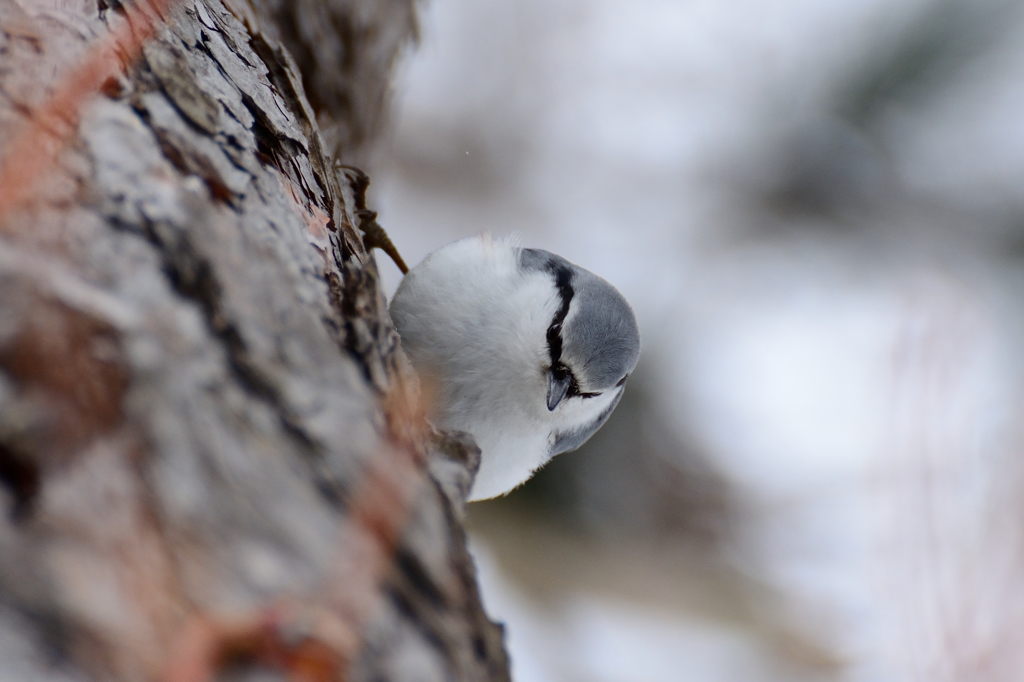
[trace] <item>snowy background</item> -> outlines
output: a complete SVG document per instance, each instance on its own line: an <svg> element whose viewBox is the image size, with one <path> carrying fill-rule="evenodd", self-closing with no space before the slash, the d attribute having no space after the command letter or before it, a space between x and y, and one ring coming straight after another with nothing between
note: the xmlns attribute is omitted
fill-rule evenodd
<svg viewBox="0 0 1024 682"><path fill-rule="evenodd" d="M517 682L1020 681L1024 673L1024 483L1021 401L1024 279L1024 2L1007 0L432 0L423 6L421 43L399 70L393 132L372 166L371 205L409 263L450 240L482 232L520 234L525 244L554 251L612 281L635 306L645 344L641 363L614 418L583 450L558 458L532 482L506 499L472 505L469 519L490 613L506 623ZM392 291L400 274L381 258L385 278Z"/></svg>

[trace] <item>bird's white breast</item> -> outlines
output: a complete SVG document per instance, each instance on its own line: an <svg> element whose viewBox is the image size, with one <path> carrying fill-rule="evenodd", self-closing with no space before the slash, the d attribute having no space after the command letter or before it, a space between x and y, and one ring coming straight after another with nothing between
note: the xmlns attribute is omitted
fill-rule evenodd
<svg viewBox="0 0 1024 682"><path fill-rule="evenodd" d="M471 498L481 499L505 492L527 479L547 458L550 430L544 402L546 379L542 369L547 353L545 332L560 302L548 276L540 272L522 272L518 265L518 250L508 241L477 237L458 241L435 251L405 277L391 304L391 313L406 350L428 388L427 395L433 393L432 417L439 427L472 432L484 453Z"/></svg>
<svg viewBox="0 0 1024 682"><path fill-rule="evenodd" d="M436 250L408 273L396 293L390 309L404 346L434 402L428 411L439 427L471 432L482 451L481 464L470 497L474 501L506 493L528 479L549 458L555 436L591 421L615 400L616 390L589 400L566 400L553 412L546 408L547 375L550 363L546 333L561 302L551 273L519 267L519 250L508 240L477 237L458 241Z"/></svg>

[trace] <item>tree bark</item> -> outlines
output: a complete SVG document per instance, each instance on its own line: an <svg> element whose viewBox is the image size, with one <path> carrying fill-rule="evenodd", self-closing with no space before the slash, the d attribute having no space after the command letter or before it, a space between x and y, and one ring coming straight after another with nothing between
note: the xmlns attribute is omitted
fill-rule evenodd
<svg viewBox="0 0 1024 682"><path fill-rule="evenodd" d="M501 630L483 614L461 523L464 497L480 454L468 436L433 432L421 417L415 380L389 319L374 263L358 232L363 177L334 160L359 160L381 125L393 58L416 30L412 0L135 0L0 0L0 467L0 680L162 680L180 682L219 679L508 680ZM106 40L116 67L106 73L99 55Z"/></svg>

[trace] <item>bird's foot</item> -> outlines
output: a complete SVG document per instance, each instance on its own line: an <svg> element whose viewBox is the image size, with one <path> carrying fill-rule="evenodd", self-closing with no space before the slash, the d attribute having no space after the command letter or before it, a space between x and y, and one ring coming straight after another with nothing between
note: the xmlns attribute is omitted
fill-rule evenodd
<svg viewBox="0 0 1024 682"><path fill-rule="evenodd" d="M344 172L355 195L356 215L359 221L358 228L363 234L363 246L368 251L376 248L381 250L388 255L403 274L407 274L409 269L386 232L377 221L377 213L366 208L366 191L370 183L369 176L362 170L353 166L338 165L337 168Z"/></svg>
<svg viewBox="0 0 1024 682"><path fill-rule="evenodd" d="M409 269L386 232L376 220L377 212L367 209L357 209L356 214L359 219L359 228L363 235L363 244L368 251L374 248L379 248L391 258L403 275L408 273Z"/></svg>

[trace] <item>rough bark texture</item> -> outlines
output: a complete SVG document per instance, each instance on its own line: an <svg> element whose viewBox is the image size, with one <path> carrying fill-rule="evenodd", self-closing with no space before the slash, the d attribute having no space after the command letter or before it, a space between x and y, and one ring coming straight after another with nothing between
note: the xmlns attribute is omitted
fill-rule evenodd
<svg viewBox="0 0 1024 682"><path fill-rule="evenodd" d="M184 0L174 6L135 60L80 111L66 113L78 129L26 203L0 217L0 680L190 680L213 679L508 680L500 628L488 621L481 607L460 521L463 497L478 455L473 443L457 435L431 433L415 415L415 384L380 295L376 269L357 235L355 174L335 166L319 129L330 126L333 150L356 156L380 124L392 61L415 27L411 0ZM0 157L69 70L101 38L134 17L134 4L104 0L0 2Z"/></svg>

